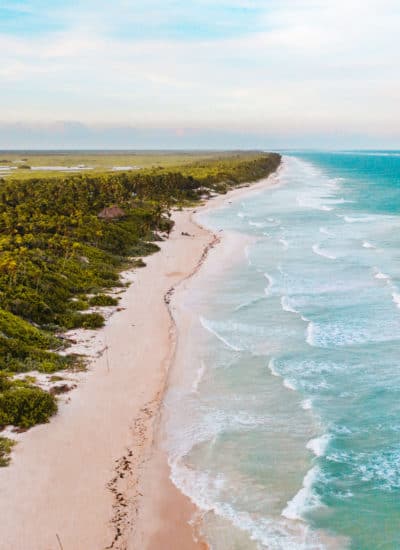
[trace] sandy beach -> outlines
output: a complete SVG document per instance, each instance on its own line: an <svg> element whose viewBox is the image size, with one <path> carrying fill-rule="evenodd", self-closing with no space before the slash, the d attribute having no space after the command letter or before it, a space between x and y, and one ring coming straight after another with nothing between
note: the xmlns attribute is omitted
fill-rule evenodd
<svg viewBox="0 0 400 550"><path fill-rule="evenodd" d="M145 259L148 267L134 271L131 285L122 296L119 310L97 334L97 340L104 341L104 353L91 363L89 370L49 424L35 427L23 435L14 449L11 466L0 470L1 550L38 550L139 549L205 548L204 543L195 540L195 531L189 523L196 509L170 482L167 460L160 444L160 407L168 379L168 372L176 352L176 326L168 306L175 287L195 273L205 258L209 249L218 241L217 237L196 223L191 209L173 213L175 226L170 238L161 244L161 251ZM250 191L246 186L207 202L206 208L212 208ZM272 181L273 177L251 186L251 191Z"/></svg>
<svg viewBox="0 0 400 550"><path fill-rule="evenodd" d="M201 540L201 512L177 489L170 479L170 470L164 444L165 434L165 416L169 413L161 407L152 451L139 480L141 497L137 518L137 526L130 541L129 549L146 548L150 550L164 549L169 550L181 549L185 550L209 548L207 544ZM190 286L194 276L199 278L206 267L214 272L221 271L226 265L230 265L239 259L234 257L238 247L236 240L245 237L238 235L215 235L203 227L196 218L198 213L224 206L248 193L254 192L277 182L276 173L252 185L234 189L226 194L214 197L203 206L189 212L189 221L199 230L206 233L209 238L202 255L191 275L182 279L175 287L169 304L175 334L173 355L166 382L166 388L173 385L180 377L190 354L186 346L187 336L194 327L195 319L182 305L185 294Z"/></svg>

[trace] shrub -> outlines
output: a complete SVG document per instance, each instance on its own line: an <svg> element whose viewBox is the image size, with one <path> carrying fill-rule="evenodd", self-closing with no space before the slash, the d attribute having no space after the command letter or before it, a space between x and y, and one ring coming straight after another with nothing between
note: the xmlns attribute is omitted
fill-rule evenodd
<svg viewBox="0 0 400 550"><path fill-rule="evenodd" d="M28 322L11 313L0 308L0 333L10 338L17 338L26 344L33 345L40 348L58 347L61 343L55 337L48 333L35 327Z"/></svg>
<svg viewBox="0 0 400 550"><path fill-rule="evenodd" d="M63 381L64 379L64 378L58 375L55 375L51 376L49 380L51 381L49 382L56 382Z"/></svg>
<svg viewBox="0 0 400 550"><path fill-rule="evenodd" d="M37 363L36 368L39 372L46 373L50 373L65 369L73 366L74 364L75 358L71 356L58 356L54 353L50 358L44 359Z"/></svg>
<svg viewBox="0 0 400 550"><path fill-rule="evenodd" d="M89 303L88 302L84 300L79 299L77 300L71 301L69 305L70 309L76 311L83 311L88 309L89 305Z"/></svg>
<svg viewBox="0 0 400 550"><path fill-rule="evenodd" d="M73 312L60 316L59 321L62 327L68 330L80 328L90 329L94 329L103 327L105 322L104 318L101 314L97 313L86 313Z"/></svg>
<svg viewBox="0 0 400 550"><path fill-rule="evenodd" d="M97 313L89 313L91 314L86 314L82 315L83 321L82 319L81 327L83 328L90 329L94 329L103 327L105 322L104 318L101 314Z"/></svg>
<svg viewBox="0 0 400 550"><path fill-rule="evenodd" d="M44 423L48 422L50 417L57 412L57 405L54 396L37 387L19 387L14 383L12 387L0 393L0 425L4 426L9 424L23 428L29 428L39 423Z"/></svg>
<svg viewBox="0 0 400 550"><path fill-rule="evenodd" d="M130 256L144 256L152 254L160 250L159 246L153 243L149 242L141 242L136 244L130 248L129 253Z"/></svg>
<svg viewBox="0 0 400 550"><path fill-rule="evenodd" d="M10 455L12 448L15 444L15 441L12 440L8 438L0 436L0 467L4 467L8 465L10 461Z"/></svg>
<svg viewBox="0 0 400 550"><path fill-rule="evenodd" d="M118 299L115 298L111 296L104 294L97 294L89 299L89 305L92 306L111 306L118 305Z"/></svg>
<svg viewBox="0 0 400 550"><path fill-rule="evenodd" d="M141 268L146 266L146 264L141 257L137 259L133 260L132 265L132 267L137 268Z"/></svg>
<svg viewBox="0 0 400 550"><path fill-rule="evenodd" d="M4 372L0 372L0 393L8 390L12 387L13 383L10 379L8 375L7 376Z"/></svg>
<svg viewBox="0 0 400 550"><path fill-rule="evenodd" d="M67 368L72 365L74 359L71 357L65 357L55 353L35 347L15 338L2 336L0 332L0 370L12 372L27 372L31 370L38 370L42 372L52 372Z"/></svg>

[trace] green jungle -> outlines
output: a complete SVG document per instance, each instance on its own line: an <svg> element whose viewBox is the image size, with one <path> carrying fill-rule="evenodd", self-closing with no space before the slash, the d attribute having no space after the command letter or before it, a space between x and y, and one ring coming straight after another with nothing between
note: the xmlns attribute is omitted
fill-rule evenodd
<svg viewBox="0 0 400 550"><path fill-rule="evenodd" d="M47 177L42 175L19 178L12 175L0 179L0 430L9 425L21 430L46 421L57 411L57 398L54 392L44 390L37 386L32 371L50 375L63 370L84 368L83 357L61 353L68 347L68 341L62 334L73 328L98 328L104 325L104 318L96 307L118 305L118 299L104 292L124 288L118 274L124 269L145 266L143 257L159 250L157 242L167 237L173 226L170 210L192 205L214 193L224 193L230 188L266 177L280 166L280 154L255 153L216 154L198 158L194 156L175 166L149 166L133 171L63 174ZM8 463L13 441L0 436L0 466Z"/></svg>

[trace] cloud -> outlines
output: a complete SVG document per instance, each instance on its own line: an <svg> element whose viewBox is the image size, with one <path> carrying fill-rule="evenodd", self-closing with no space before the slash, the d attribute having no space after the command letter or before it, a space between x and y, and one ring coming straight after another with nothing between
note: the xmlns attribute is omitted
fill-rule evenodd
<svg viewBox="0 0 400 550"><path fill-rule="evenodd" d="M400 27L400 4L391 0L337 0L334 4L319 0L283 0L272 5L268 0L216 2L201 0L194 2L149 0L145 6L126 0L117 0L112 3L86 0L68 10L63 2L51 3L45 17L47 22L41 33L0 32L1 119L5 122L53 122L57 120L78 120L85 124L127 125L154 128L190 127L255 134L270 132L294 136L301 142L301 128L304 136L322 134L359 135L366 134L400 140L400 117L397 106L400 83L397 69L398 31ZM20 3L19 9L40 18L46 3L41 1Z"/></svg>

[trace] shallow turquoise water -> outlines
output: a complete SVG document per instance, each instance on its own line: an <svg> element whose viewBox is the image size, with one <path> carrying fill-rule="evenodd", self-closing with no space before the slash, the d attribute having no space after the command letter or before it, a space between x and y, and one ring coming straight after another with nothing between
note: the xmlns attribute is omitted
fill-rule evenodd
<svg viewBox="0 0 400 550"><path fill-rule="evenodd" d="M194 281L186 302L198 321L190 338L189 383L170 391L167 402L171 412L168 426L174 481L205 511L204 530L214 549L270 548L275 549L315 548L399 549L400 541L400 153L300 153L286 156L273 188L258 191L201 217L201 221L216 230L232 231L252 238L250 244L238 246L237 260L223 272L204 274L200 285Z"/></svg>

